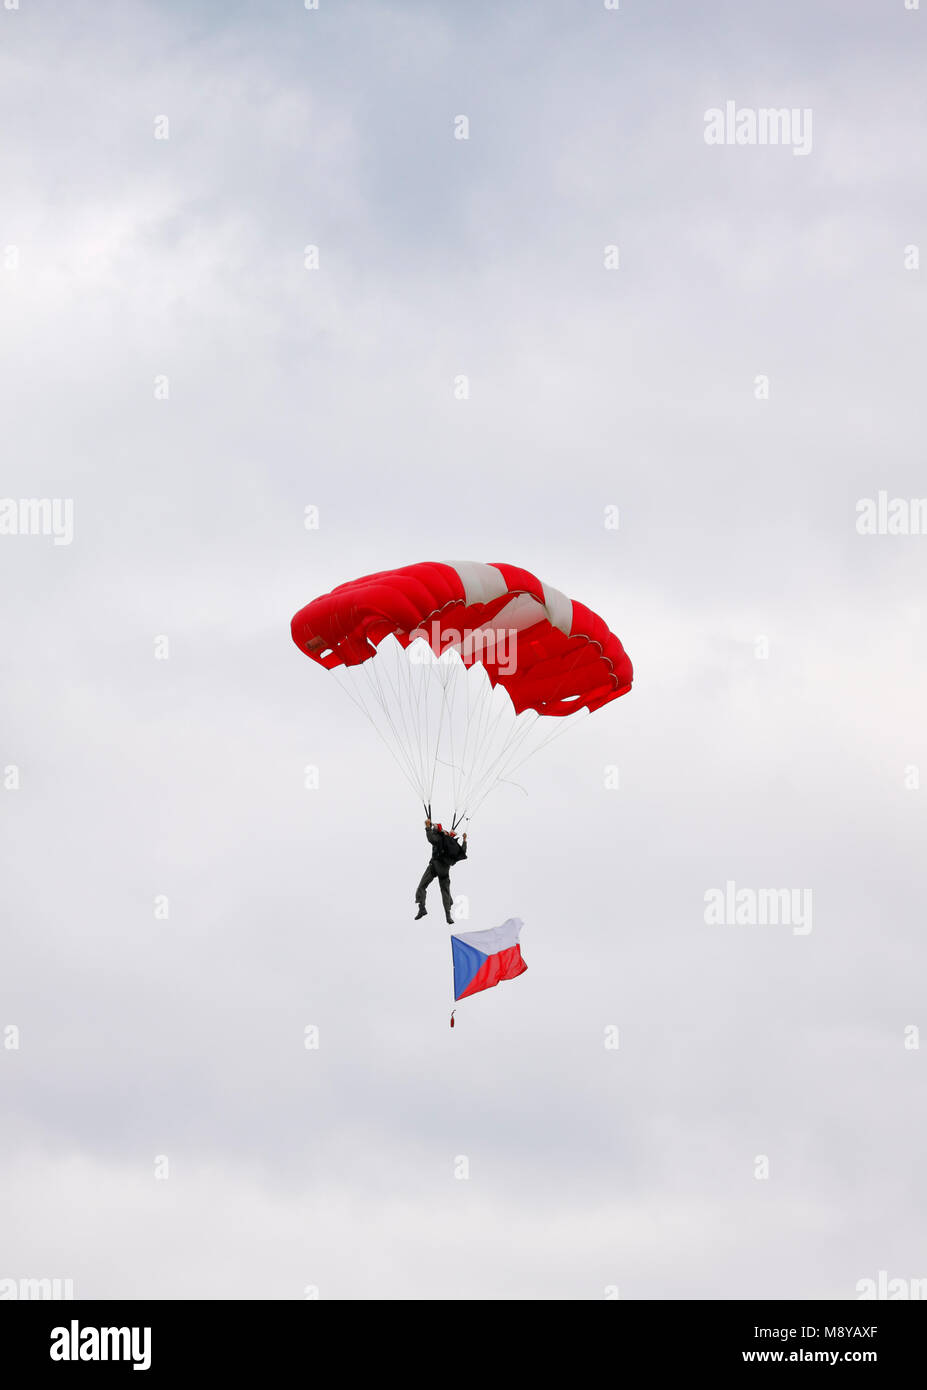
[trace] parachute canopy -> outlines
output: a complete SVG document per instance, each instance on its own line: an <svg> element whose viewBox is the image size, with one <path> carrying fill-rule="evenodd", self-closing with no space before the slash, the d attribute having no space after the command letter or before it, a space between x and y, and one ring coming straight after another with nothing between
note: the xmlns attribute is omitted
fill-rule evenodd
<svg viewBox="0 0 927 1390"><path fill-rule="evenodd" d="M630 690L633 667L620 642L601 617L520 567L504 564L426 562L370 575L343 585L314 600L294 616L291 627L294 643L320 666L334 673L375 725L427 807L431 806L439 773L448 772L455 824L473 811L491 789L576 716L594 711Z"/></svg>

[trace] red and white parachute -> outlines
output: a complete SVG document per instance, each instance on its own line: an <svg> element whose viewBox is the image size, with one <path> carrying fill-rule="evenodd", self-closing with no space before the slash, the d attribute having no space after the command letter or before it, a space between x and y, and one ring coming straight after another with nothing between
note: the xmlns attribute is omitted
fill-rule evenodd
<svg viewBox="0 0 927 1390"><path fill-rule="evenodd" d="M571 723L626 693L632 685L632 665L620 642L601 617L523 569L505 564L427 562L378 573L339 586L298 611L291 623L293 642L313 660L336 676L378 730L426 808L452 801L455 825L473 814L487 794L543 745Z"/></svg>

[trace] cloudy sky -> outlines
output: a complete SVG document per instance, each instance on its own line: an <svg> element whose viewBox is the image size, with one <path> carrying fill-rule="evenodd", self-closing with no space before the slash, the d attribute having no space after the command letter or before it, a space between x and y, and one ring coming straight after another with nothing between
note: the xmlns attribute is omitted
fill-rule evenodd
<svg viewBox="0 0 927 1390"><path fill-rule="evenodd" d="M860 534L859 501L927 497L923 425L925 292L916 249L924 239L925 13L877 0L785 0L774 6L676 0L354 3L21 3L0 11L0 496L73 501L73 538L1 534L0 1279L71 1278L78 1297L497 1299L853 1297L862 1278L924 1278L925 1044L924 846L927 827L927 534ZM427 859L419 804L353 706L290 642L291 614L340 581L421 559L521 564L604 616L635 661L635 688L542 754L481 807L456 884L475 930L521 915L527 975L462 1004L451 1032L450 944L439 913L414 923L411 896ZM706 110L810 110L810 146L705 143ZM812 928L706 922L706 894L725 885L800 893Z"/></svg>

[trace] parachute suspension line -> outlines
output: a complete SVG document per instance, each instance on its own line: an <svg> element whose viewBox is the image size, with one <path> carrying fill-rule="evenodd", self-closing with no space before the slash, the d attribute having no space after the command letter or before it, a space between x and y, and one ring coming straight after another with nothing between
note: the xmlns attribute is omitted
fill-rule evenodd
<svg viewBox="0 0 927 1390"><path fill-rule="evenodd" d="M473 790L472 796L473 800L472 815L499 782L509 780L507 775L515 771L544 746L566 731L567 723L559 725L546 737L524 751L525 745L531 741L529 737L542 721L542 716L536 711L529 711L534 715L533 719L525 722L522 728L512 731L501 748L497 757Z"/></svg>
<svg viewBox="0 0 927 1390"><path fill-rule="evenodd" d="M432 771L432 792L438 761L450 767L452 771L452 790L456 814L458 778L460 774L454 752L454 712L459 679L462 665L451 655L437 658L431 668L441 689L441 710ZM440 758L441 748L441 735L445 726L445 715L447 715L447 736L450 747L450 759L446 760Z"/></svg>
<svg viewBox="0 0 927 1390"><path fill-rule="evenodd" d="M418 776L423 797L427 783L424 761L420 744L420 731L416 730L415 738L410 730L411 712L411 699L409 705L409 718L407 719L406 703L403 697L403 676L408 681L409 675L403 649L397 644L387 649L398 663L396 681L392 680L388 667L384 667L382 674L395 698L402 721L404 736L410 762L414 751L418 765ZM380 701L385 714L390 718L388 705L382 690L381 673L379 669L379 655L363 665L373 667L372 675L380 692Z"/></svg>
<svg viewBox="0 0 927 1390"><path fill-rule="evenodd" d="M467 754L470 749L470 735L473 730L473 739L474 749L479 748L479 741L478 737L486 707L486 701L479 702L478 711L477 728L472 727L474 723L473 716L474 689L478 687L481 674L475 667L467 675L466 689L467 699L467 733L464 739L463 764L467 767ZM464 783L463 794L460 795L460 801L466 800L466 783ZM460 809L467 810L466 803Z"/></svg>
<svg viewBox="0 0 927 1390"><path fill-rule="evenodd" d="M407 708L403 692L403 677L409 674L404 668L405 664L398 656L394 647L390 643L383 655L392 659L395 666L395 680L388 661L384 664L381 672L379 658L375 656L369 663L381 694L381 700L385 710L389 708L386 697L382 694L384 681L396 703L401 720L405 741L408 747L410 759L414 755L419 767L419 777L423 775L423 765L417 738L413 738L411 726L411 702Z"/></svg>
<svg viewBox="0 0 927 1390"><path fill-rule="evenodd" d="M432 761L431 774L429 790L429 800L433 795L438 760L441 744L441 736L443 728L446 705L446 694L442 689L442 698L440 716L434 746L434 757ZM436 672L437 678L440 684L440 674Z"/></svg>
<svg viewBox="0 0 927 1390"><path fill-rule="evenodd" d="M516 756L529 733L534 726L529 724L522 732L522 736L515 742L504 750L499 759L475 791L473 809L471 814L475 814L490 793L500 784L511 782L506 774L513 770L512 759ZM526 756L531 756L534 750L530 750ZM519 786L520 791L526 790ZM517 783L510 783L518 787Z"/></svg>
<svg viewBox="0 0 927 1390"><path fill-rule="evenodd" d="M432 793L439 763L453 768L453 751L450 761L441 758L442 738L445 726L445 716L448 716L448 734L453 748L452 712L447 699L447 685L453 674L452 664L430 649L431 657L427 670L430 678L430 688L434 690L440 688L441 700L437 731L435 737L431 773L431 785Z"/></svg>
<svg viewBox="0 0 927 1390"><path fill-rule="evenodd" d="M566 731L568 724L554 719L554 727L549 733L525 752L523 746L517 747L513 745L502 772L507 776L515 771L549 743L553 741ZM536 728L543 721L539 714L532 728Z"/></svg>
<svg viewBox="0 0 927 1390"><path fill-rule="evenodd" d="M551 743L555 741L570 729L576 717L582 713L585 716L589 714L589 710L582 706L582 711L578 710L561 720L554 721L555 726L548 735L544 738L522 758L507 769L508 772L514 772L533 756Z"/></svg>
<svg viewBox="0 0 927 1390"><path fill-rule="evenodd" d="M514 717L514 709L508 696L504 695L498 702L499 707L486 732L482 733L476 747L480 750L468 778L465 790L465 810L474 797L475 790L491 772L505 748L511 733L507 734L498 753L493 757L495 745L494 741L504 717ZM495 688L489 702L496 699Z"/></svg>
<svg viewBox="0 0 927 1390"><path fill-rule="evenodd" d="M495 785L503 784L513 786L524 793L524 795L528 796L527 789L518 783L506 778L498 778Z"/></svg>
<svg viewBox="0 0 927 1390"><path fill-rule="evenodd" d="M430 647L418 653L421 657L417 679L418 695L417 711L419 728L422 726L421 711L424 711L424 763L427 783L429 787L429 805L433 796L436 771L436 764L440 749L440 724L433 728L432 695L434 683L434 658Z"/></svg>
<svg viewBox="0 0 927 1390"><path fill-rule="evenodd" d="M420 734L421 744L426 750L429 746L429 730L428 703L426 699L423 706L421 702L417 707L419 711L424 710L423 718L420 716L418 720ZM430 793L428 793L428 806L427 817L431 820L430 805ZM410 661L413 659L407 647L407 654ZM423 684L420 679L420 697L423 689Z"/></svg>
<svg viewBox="0 0 927 1390"><path fill-rule="evenodd" d="M350 669L355 684L353 690L339 677L339 683L370 721L426 807L433 803L438 764L450 766L453 776L455 803L467 769L459 766L454 721L460 699L459 682L466 672L455 655L440 667L429 649L424 661L410 660L407 650L394 640L381 645L375 657ZM437 696L441 699L440 717L435 728L430 698ZM441 757L443 739L451 745L451 760L447 762ZM413 665L422 666L418 673L408 668ZM372 712L371 704L379 711L380 719Z"/></svg>
<svg viewBox="0 0 927 1390"><path fill-rule="evenodd" d="M421 753L410 733L400 686L390 679L385 663L381 672L379 658L381 654L386 657L391 653L395 660L398 651L400 662L404 654L397 643L393 648L379 649L376 657L362 664L367 682L389 726L397 747L406 760L419 793L424 801L426 794L427 778L424 772L424 763ZM390 702L384 693L382 675L394 695L403 727L404 737L392 716ZM401 669L398 676L401 682Z"/></svg>
<svg viewBox="0 0 927 1390"><path fill-rule="evenodd" d="M429 750L427 736L422 727L421 712L421 680L418 681L418 691L415 687L414 673L412 668L415 664L414 658L409 655L409 648L402 649L401 644L395 643L390 650L397 664L397 680L392 688L397 691L397 695L403 715L404 728L408 730L409 724L414 731L416 751L422 782L423 796L428 782L427 770ZM408 725L405 717L406 709L402 696L403 688L408 695ZM408 734L411 746L412 738Z"/></svg>
<svg viewBox="0 0 927 1390"><path fill-rule="evenodd" d="M550 733L513 762L512 758L524 748L525 739L520 735L536 728L542 716L534 710L535 719L518 734L512 733L500 752L500 758L505 755L504 760L496 776L490 777L500 759L492 764L486 777L480 779L472 794L475 799L471 812L471 816L499 783L508 780L506 774L514 772L538 752L563 734L577 721L575 716L587 716L590 712L587 707L582 706L572 714L562 719L550 720L553 726ZM554 689L558 697L572 669L572 664Z"/></svg>
<svg viewBox="0 0 927 1390"><path fill-rule="evenodd" d="M422 662L395 641L381 645L377 656L367 663L373 670L363 672L370 690L388 724L393 738L420 784L419 789L424 806L433 803L438 763L445 763L440 755L445 728L452 748L452 767L456 778L459 774L454 753L453 713L457 702L457 683L459 676L456 662L445 662L442 668L429 649ZM440 685L442 702L437 729L432 726L429 692L436 693ZM394 671L387 663L387 653L398 665ZM421 666L420 672L411 671L411 666Z"/></svg>
<svg viewBox="0 0 927 1390"><path fill-rule="evenodd" d="M455 775L453 781L453 799L455 816L459 800L461 782L466 774L466 764L458 735L458 710L462 716L467 714L466 696L469 671L461 659L456 659L449 663L448 680L450 716L449 725L449 738L451 759L455 767ZM464 739L469 725L469 717L464 717ZM455 737L458 743L455 749Z"/></svg>
<svg viewBox="0 0 927 1390"><path fill-rule="evenodd" d="M487 683L480 695L481 705L473 762L468 781L468 798L472 787L482 779L487 765L492 759L494 742L503 718L508 722L515 718L514 709L507 694L496 687L488 687L488 676Z"/></svg>
<svg viewBox="0 0 927 1390"><path fill-rule="evenodd" d="M466 810L469 794L468 789L474 778L474 774L480 758L480 751L483 747L485 727L489 711L494 695L484 671L478 670L474 681L480 688L478 694L479 701L476 725L473 740L473 759L474 765L466 779L461 798L464 804L461 809ZM468 686L468 737L472 721L472 705L469 697L471 692Z"/></svg>
<svg viewBox="0 0 927 1390"><path fill-rule="evenodd" d="M436 733L434 741L434 756L432 761L429 793L430 797L434 795L434 788L441 745L441 738L443 729L445 710L445 702L442 700ZM436 680L440 679L438 674L432 667L430 673L434 675Z"/></svg>
<svg viewBox="0 0 927 1390"><path fill-rule="evenodd" d="M489 765L481 770L481 776L472 789L471 800L475 803L470 811L472 815L498 781L502 779L509 768L512 759L524 743L540 718L536 711L523 711L534 715L533 720L525 720L520 729L516 726L507 736L495 757Z"/></svg>
<svg viewBox="0 0 927 1390"><path fill-rule="evenodd" d="M420 794L422 795L421 780L408 750L404 744L383 695L381 685L368 668L373 665L374 661L361 662L361 672L368 687L371 697L377 704L390 730L395 748L404 760L409 770L409 778Z"/></svg>
<svg viewBox="0 0 927 1390"><path fill-rule="evenodd" d="M413 643L406 649L400 659L406 667L418 667L417 672L408 671L408 676L410 691L414 691L415 699L415 711L414 724L418 728L422 753L423 767L427 773L430 766L433 775L434 763L437 745L433 751L430 730L428 693L431 685L430 672L430 658L419 661L417 656L423 656L423 652L415 653Z"/></svg>
<svg viewBox="0 0 927 1390"><path fill-rule="evenodd" d="M429 676L427 662L423 660L420 664L420 669L418 680L417 722L420 732L425 757L427 758L431 748L429 720L429 701L427 697L429 686ZM431 793L429 789L429 819L431 819ZM410 662L414 659L408 647L406 653ZM422 720L422 710L425 714Z"/></svg>
<svg viewBox="0 0 927 1390"><path fill-rule="evenodd" d="M422 661L410 657L411 664L422 667L416 676L410 677L410 688L414 688L416 695L415 711L420 729L423 722L422 711L426 730L424 768L425 783L428 788L429 801L433 800L438 766L441 762L442 738L445 711L442 703L436 726L432 734L432 715L431 706L440 678L437 661L431 648L426 643L421 652Z"/></svg>
<svg viewBox="0 0 927 1390"><path fill-rule="evenodd" d="M466 702L466 712L464 745L461 757L461 765L465 768L470 741L472 714L472 687L474 680L478 679L478 675L471 678L471 671L466 671L464 678L464 683ZM455 790L455 814L460 799L458 791Z"/></svg>
<svg viewBox="0 0 927 1390"><path fill-rule="evenodd" d="M416 793L420 791L414 778L403 764L397 752L386 738L378 726L376 721L362 700L353 693L347 684L336 675L336 679L341 689L370 722L375 731L393 758L405 778Z"/></svg>
<svg viewBox="0 0 927 1390"><path fill-rule="evenodd" d="M399 728L392 714L392 702L384 692L382 677L386 677L388 685L393 688L386 671L375 670L377 663L375 659L364 664L367 682L389 726L393 739L409 767L415 783L421 794L424 789L420 760L416 759L414 746L408 734L405 712L401 700L397 699L398 712L402 720L404 735Z"/></svg>
<svg viewBox="0 0 927 1390"><path fill-rule="evenodd" d="M506 712L506 705L498 699L496 688L489 688L487 676L478 674L475 681L480 701L475 735L473 741L472 765L468 767L466 778L458 799L458 805L463 815L467 812L473 799L473 789L482 779L487 761L491 758L494 739L503 716ZM494 717L491 710L494 699L500 705ZM511 712L510 702L507 710Z"/></svg>
<svg viewBox="0 0 927 1390"><path fill-rule="evenodd" d="M542 740L515 763L505 766L493 783L488 786L473 808L472 815L486 797L494 788L497 783L508 780L504 774L514 772L544 747L556 740L570 728L576 715L588 716L590 712L585 706L581 710L577 710L574 715L567 716L563 721L554 721L557 726Z"/></svg>
<svg viewBox="0 0 927 1390"><path fill-rule="evenodd" d="M458 768L454 748L454 716L461 673L466 673L466 667L451 660L448 664L448 679L442 682L444 699L448 704L449 715L448 726L450 761L452 769L453 812L454 820L452 828L456 828L456 821L460 778L464 772L464 768ZM450 697L448 701L448 690L450 686Z"/></svg>
<svg viewBox="0 0 927 1390"><path fill-rule="evenodd" d="M423 653L413 651L413 645L398 653L398 658L410 699L410 722L417 731L423 782L423 786L427 788L429 805L432 800L435 776L435 762L438 752L439 735L432 736L430 724L428 695L431 685L431 659L418 660Z"/></svg>

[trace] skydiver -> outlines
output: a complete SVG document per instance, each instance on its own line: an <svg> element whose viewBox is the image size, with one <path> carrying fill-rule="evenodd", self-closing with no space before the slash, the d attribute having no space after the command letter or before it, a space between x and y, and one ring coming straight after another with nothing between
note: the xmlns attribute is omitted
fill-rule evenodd
<svg viewBox="0 0 927 1390"><path fill-rule="evenodd" d="M445 832L440 822L433 826L430 819L425 820L426 837L432 847L432 856L417 888L415 898L418 908L415 920L422 918L428 912L425 905L426 889L437 876L448 925L455 925L451 913L452 899L450 886L449 871L452 865L467 858L467 833L462 834L462 843L458 843L455 831Z"/></svg>

